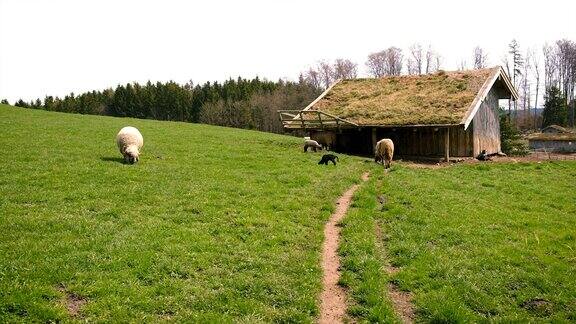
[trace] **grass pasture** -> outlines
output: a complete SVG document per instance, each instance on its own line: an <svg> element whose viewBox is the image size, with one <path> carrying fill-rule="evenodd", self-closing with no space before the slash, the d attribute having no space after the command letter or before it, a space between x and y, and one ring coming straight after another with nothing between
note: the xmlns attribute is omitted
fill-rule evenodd
<svg viewBox="0 0 576 324"><path fill-rule="evenodd" d="M358 180L365 164L362 159L342 156L338 167L316 165L321 153L301 153L301 139L258 132L182 123L62 114L0 106L0 321L54 321L72 319L95 321L242 321L247 322L270 321L311 322L318 313L317 298L321 289L320 255L323 226L333 209L333 201L349 186ZM114 141L118 129L126 125L137 126L143 134L145 143L139 164L123 165ZM70 316L65 308L67 295L86 301L76 317Z"/></svg>
<svg viewBox="0 0 576 324"><path fill-rule="evenodd" d="M316 165L322 153L301 153L301 139L251 131L183 123L64 114L0 106L0 322L98 321L106 322L313 322L318 314L321 283L320 255L324 224L333 210L335 201L351 184L360 182L360 174L368 169L372 174L369 181L361 185L342 224L340 252L342 272L340 283L348 289L350 318L359 322L398 322L385 289L391 283L412 294L418 322L575 322L576 318L576 162L462 164L438 169L412 168L397 162L389 173L362 158L341 155L337 167ZM139 164L124 165L113 140L120 127L134 125L143 132L145 144ZM390 264L400 270L392 275L383 270ZM68 309L73 301L79 306L75 312Z"/></svg>

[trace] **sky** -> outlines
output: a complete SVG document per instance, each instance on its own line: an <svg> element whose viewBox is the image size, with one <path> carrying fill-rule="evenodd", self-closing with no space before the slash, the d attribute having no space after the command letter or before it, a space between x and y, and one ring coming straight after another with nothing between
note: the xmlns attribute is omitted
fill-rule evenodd
<svg viewBox="0 0 576 324"><path fill-rule="evenodd" d="M393 46L406 50L413 43L430 44L442 57L442 69L455 70L463 60L471 67L473 47L480 46L487 52L490 65L500 65L511 39L516 38L523 52L531 48L540 54L543 43L565 38L576 41L576 1L549 0L545 1L423 1L407 0L387 1L349 0L236 1L214 0L208 1L148 0L0 0L0 98L6 98L12 103L20 98L28 101L50 95L62 97L66 94L105 89L130 82L167 81L202 83L208 81L220 81L236 77L296 80L299 74L320 60L347 58L358 64L360 77L366 75L365 62L368 54Z"/></svg>

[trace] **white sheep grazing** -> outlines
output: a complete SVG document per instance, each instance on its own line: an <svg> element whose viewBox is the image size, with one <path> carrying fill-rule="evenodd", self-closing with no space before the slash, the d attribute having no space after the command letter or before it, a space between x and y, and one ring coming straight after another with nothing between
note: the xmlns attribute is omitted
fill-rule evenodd
<svg viewBox="0 0 576 324"><path fill-rule="evenodd" d="M120 130L116 137L116 142L121 154L122 154L126 163L132 164L138 162L139 158L140 150L143 145L143 138L141 134L137 128L128 126Z"/></svg>
<svg viewBox="0 0 576 324"><path fill-rule="evenodd" d="M385 170L391 166L391 162L393 158L394 149L394 145L392 139L383 139L378 141L375 148L375 163L381 162L383 163Z"/></svg>
<svg viewBox="0 0 576 324"><path fill-rule="evenodd" d="M322 149L322 147L317 141L313 140L305 140L304 143L304 152L307 152L308 147L311 147L315 153L317 149L323 150Z"/></svg>

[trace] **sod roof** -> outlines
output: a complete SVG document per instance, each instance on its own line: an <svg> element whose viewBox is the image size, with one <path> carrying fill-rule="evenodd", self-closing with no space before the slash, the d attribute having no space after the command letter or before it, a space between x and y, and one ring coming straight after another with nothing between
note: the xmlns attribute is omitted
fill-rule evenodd
<svg viewBox="0 0 576 324"><path fill-rule="evenodd" d="M574 131L558 125L550 125L542 129L542 132L545 133L573 133Z"/></svg>
<svg viewBox="0 0 576 324"><path fill-rule="evenodd" d="M512 96L517 97L508 77L501 67L494 67L485 69L447 72L441 71L433 74L414 76L397 76L381 78L342 80L336 83L319 98L306 108L306 110L318 110L353 122L359 125L388 126L423 125L444 125L467 124L490 89L497 80L501 80Z"/></svg>
<svg viewBox="0 0 576 324"><path fill-rule="evenodd" d="M570 132L566 133L537 133L526 136L528 140L550 141L576 141L576 133L573 133Z"/></svg>

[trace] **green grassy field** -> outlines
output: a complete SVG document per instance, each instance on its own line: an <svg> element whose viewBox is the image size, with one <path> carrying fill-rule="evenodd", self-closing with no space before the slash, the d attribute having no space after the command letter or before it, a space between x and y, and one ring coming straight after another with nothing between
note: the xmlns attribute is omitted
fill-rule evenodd
<svg viewBox="0 0 576 324"><path fill-rule="evenodd" d="M342 156L338 167L317 165L321 153L301 153L301 139L265 133L193 124L62 114L0 106L0 321L50 321L70 319L64 300L70 294L87 301L76 319L96 321L266 321L311 322L317 314L322 272L319 265L323 226L333 209L333 201L352 183L357 182L366 165L362 159ZM125 125L138 126L146 141L140 161L137 165L123 165L115 144L115 135Z"/></svg>
<svg viewBox="0 0 576 324"><path fill-rule="evenodd" d="M397 165L386 176L380 173L358 192L355 203L344 223L342 248L344 274L341 282L349 288L356 302L349 311L359 317L371 321L387 322L393 321L391 304L384 292L388 283L393 281L401 290L413 292L417 320L428 322L475 322L489 320L500 322L576 322L576 162L536 163L458 165L439 169L412 169ZM389 276L382 269L388 264L398 267L400 272ZM378 226L382 232L382 238L378 239L375 233ZM384 205L377 199L381 195Z"/></svg>
<svg viewBox="0 0 576 324"><path fill-rule="evenodd" d="M301 153L301 139L251 131L192 124L53 113L0 106L0 322L42 321L191 322L312 322L317 318L321 285L320 255L323 226L334 208L335 199L367 170L373 174L368 182L362 184L343 223L341 248L343 274L341 280L349 294L349 314L357 321L398 322L386 293L389 281L413 294L418 322L520 321L576 321L576 162L529 164L466 164L437 169L414 169L397 162L389 174L365 159L341 155L338 167L316 165L321 153ZM146 141L139 164L123 165L113 139L120 128L127 125L139 127ZM67 309L67 299L82 301L83 305L74 316ZM399 268L400 272L389 276L384 270L387 263Z"/></svg>

